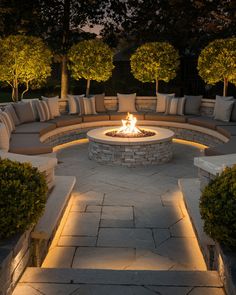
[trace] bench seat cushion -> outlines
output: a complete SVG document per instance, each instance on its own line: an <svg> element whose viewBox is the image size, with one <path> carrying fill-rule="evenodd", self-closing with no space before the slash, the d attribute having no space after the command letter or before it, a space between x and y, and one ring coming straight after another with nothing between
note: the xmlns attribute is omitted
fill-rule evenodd
<svg viewBox="0 0 236 295"><path fill-rule="evenodd" d="M115 121L119 121L126 118L127 114L128 113L110 113L110 120ZM134 117L138 118L136 119L139 120L144 120L144 114L140 113L133 113Z"/></svg>
<svg viewBox="0 0 236 295"><path fill-rule="evenodd" d="M56 124L52 122L51 123L47 122L30 122L32 123L28 123L17 126L15 131L13 132L16 134L38 134L41 136L50 131L55 129L56 128Z"/></svg>
<svg viewBox="0 0 236 295"><path fill-rule="evenodd" d="M156 121L167 121L172 122L185 123L187 121L187 117L178 115L167 115L155 113L147 113L149 114L145 114L145 120Z"/></svg>
<svg viewBox="0 0 236 295"><path fill-rule="evenodd" d="M233 125L234 124L227 126L218 126L217 125L216 130L225 136L229 138L232 136L236 136L236 122L231 122L235 124Z"/></svg>
<svg viewBox="0 0 236 295"><path fill-rule="evenodd" d="M59 117L55 118L52 120L49 121L52 122L56 124L56 127L63 127L71 125L75 125L81 123L82 121L82 117L80 117L77 115L62 115Z"/></svg>
<svg viewBox="0 0 236 295"><path fill-rule="evenodd" d="M207 128L214 130L215 130L217 125L217 121L210 118L202 117L189 117L187 121L188 121L188 123L199 126Z"/></svg>
<svg viewBox="0 0 236 295"><path fill-rule="evenodd" d="M234 154L236 151L236 136L232 136L230 140L226 143L223 143L214 147L209 148L205 149L205 155L208 156L224 155L229 154Z"/></svg>
<svg viewBox="0 0 236 295"><path fill-rule="evenodd" d="M109 115L107 114L99 114L95 115L83 115L83 122L89 122L104 121L109 121Z"/></svg>
<svg viewBox="0 0 236 295"><path fill-rule="evenodd" d="M18 154L31 155L43 154L50 153L52 152L52 148L50 145L46 144L40 142L39 135L37 134L12 134L10 142L10 145L9 152Z"/></svg>

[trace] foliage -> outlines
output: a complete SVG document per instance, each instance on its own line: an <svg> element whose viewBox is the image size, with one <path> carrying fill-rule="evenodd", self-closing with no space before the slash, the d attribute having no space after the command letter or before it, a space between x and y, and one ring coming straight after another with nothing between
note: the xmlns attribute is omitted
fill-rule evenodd
<svg viewBox="0 0 236 295"><path fill-rule="evenodd" d="M112 49L110 49L108 45L97 39L89 40L82 41L72 46L68 53L68 57L71 63L70 68L74 79L78 80L82 78L86 79L87 81L94 80L98 82L107 81L111 77L113 68L114 68L113 61L113 53Z"/></svg>
<svg viewBox="0 0 236 295"><path fill-rule="evenodd" d="M123 17L123 22L113 22L113 18L104 24L103 37L106 38L113 33L113 40L115 35L118 41L122 40L126 40L128 44L142 44L146 42L163 41L169 41L183 54L195 54L210 41L219 38L225 38L235 35L236 21L235 15L236 3L234 0L201 0L197 1L175 0L166 1L158 0L154 1L150 0L131 0L122 2L126 3L128 13L124 14L122 10L118 5L111 8L119 14L121 10Z"/></svg>
<svg viewBox="0 0 236 295"><path fill-rule="evenodd" d="M202 217L204 221L204 228L205 232L211 236L215 240L221 243L231 247L236 247L236 165L231 168L226 168L223 173L210 182L208 186L203 191L200 202L200 212Z"/></svg>
<svg viewBox="0 0 236 295"><path fill-rule="evenodd" d="M40 38L20 35L10 35L10 36L0 40L0 81L8 83L12 87L13 91L13 95L12 96L13 100L18 100L18 88L19 84L23 84L27 87L23 94L31 87L39 87L42 83L46 81L47 77L51 74L51 65L52 55L50 51L43 42Z"/></svg>
<svg viewBox="0 0 236 295"><path fill-rule="evenodd" d="M198 60L198 66L199 74L202 78L207 84L214 84L221 81L231 82L236 85L236 38L230 38L226 39L218 39L212 42L202 50Z"/></svg>
<svg viewBox="0 0 236 295"><path fill-rule="evenodd" d="M21 163L7 159L0 159L0 238L5 238L24 231L37 222L45 207L47 191L47 186L45 176L36 169L38 168L33 168L29 163Z"/></svg>
<svg viewBox="0 0 236 295"><path fill-rule="evenodd" d="M131 57L131 70L135 78L142 82L156 82L160 80L167 82L176 77L176 72L179 65L179 57L178 53L172 45L166 42L150 42L152 43L147 43L139 47L136 51Z"/></svg>

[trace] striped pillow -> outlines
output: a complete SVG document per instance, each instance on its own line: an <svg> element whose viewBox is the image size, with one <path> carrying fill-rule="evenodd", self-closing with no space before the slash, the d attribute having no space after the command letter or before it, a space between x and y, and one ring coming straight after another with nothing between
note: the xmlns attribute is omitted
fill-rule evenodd
<svg viewBox="0 0 236 295"><path fill-rule="evenodd" d="M50 112L48 106L47 102L45 101L38 101L36 102L36 106L39 116L40 122L44 122L50 120L51 118Z"/></svg>
<svg viewBox="0 0 236 295"><path fill-rule="evenodd" d="M17 126L21 123L20 122L19 118L18 118L14 108L12 104L8 104L4 109L5 112L11 117L13 121L15 126Z"/></svg>
<svg viewBox="0 0 236 295"><path fill-rule="evenodd" d="M42 100L47 102L51 117L52 118L58 117L60 116L59 103L59 98L58 96L52 97L47 97L41 96Z"/></svg>
<svg viewBox="0 0 236 295"><path fill-rule="evenodd" d="M9 136L11 135L11 132L15 130L15 126L13 121L7 113L5 112L0 111L0 121L5 125Z"/></svg>
<svg viewBox="0 0 236 295"><path fill-rule="evenodd" d="M94 96L90 98L83 98L84 114L86 115L93 114L97 114L95 104L95 98ZM80 108L81 106L81 99L80 101Z"/></svg>
<svg viewBox="0 0 236 295"><path fill-rule="evenodd" d="M6 152L8 152L9 148L10 137L6 127L5 124L1 123L0 124L0 150L2 150Z"/></svg>
<svg viewBox="0 0 236 295"><path fill-rule="evenodd" d="M81 113L80 104L80 99L84 97L83 93L82 95L74 95L68 94L67 97L68 97L69 113L72 114L76 114Z"/></svg>
<svg viewBox="0 0 236 295"><path fill-rule="evenodd" d="M165 114L168 115L184 115L184 109L186 98L184 97L178 98L174 98L168 97L166 103L166 110Z"/></svg>

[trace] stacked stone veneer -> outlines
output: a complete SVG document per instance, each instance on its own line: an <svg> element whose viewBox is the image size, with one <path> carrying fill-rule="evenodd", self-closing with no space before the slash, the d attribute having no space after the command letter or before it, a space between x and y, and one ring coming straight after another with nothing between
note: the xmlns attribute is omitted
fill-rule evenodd
<svg viewBox="0 0 236 295"><path fill-rule="evenodd" d="M93 141L89 141L89 158L97 162L112 165L119 165L128 167L132 167L148 165L153 164L160 164L165 163L171 160L173 154L172 143L172 139L166 141L153 143L139 144L119 145L114 145L101 143Z"/></svg>
<svg viewBox="0 0 236 295"><path fill-rule="evenodd" d="M3 295L11 294L15 287L19 279L27 265L31 264L31 248L30 235L32 228L23 234L10 239L0 243L0 249L0 294Z"/></svg>

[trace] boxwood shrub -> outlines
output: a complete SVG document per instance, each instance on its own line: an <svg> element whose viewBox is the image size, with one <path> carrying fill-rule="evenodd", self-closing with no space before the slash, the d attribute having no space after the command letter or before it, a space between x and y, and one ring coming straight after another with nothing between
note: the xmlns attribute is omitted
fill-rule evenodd
<svg viewBox="0 0 236 295"><path fill-rule="evenodd" d="M236 248L236 165L231 168L226 168L221 175L218 176L213 180L206 187L203 192L200 201L200 212L202 217L204 221L204 228L205 232L215 240L231 248Z"/></svg>
<svg viewBox="0 0 236 295"><path fill-rule="evenodd" d="M47 192L47 186L45 176L35 168L28 163L21 163L7 159L0 159L0 238L3 239L24 231L37 222L45 207Z"/></svg>

